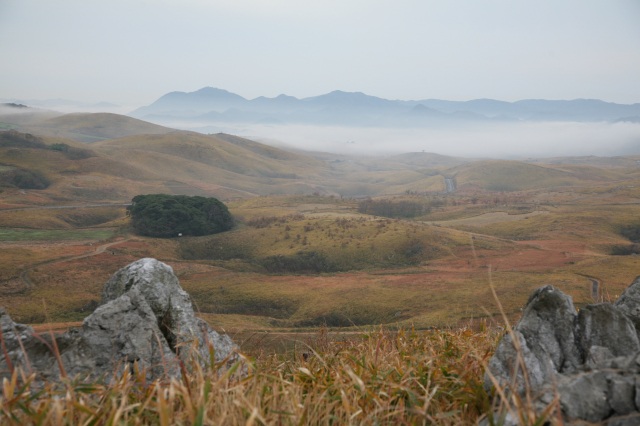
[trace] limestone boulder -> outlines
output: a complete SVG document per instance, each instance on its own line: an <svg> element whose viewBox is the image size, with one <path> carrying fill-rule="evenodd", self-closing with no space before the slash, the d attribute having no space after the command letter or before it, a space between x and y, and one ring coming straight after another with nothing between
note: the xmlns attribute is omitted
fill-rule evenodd
<svg viewBox="0 0 640 426"><path fill-rule="evenodd" d="M189 296L181 287L171 267L155 259L145 258L132 263L114 274L104 287L102 302L83 322L82 327L54 337L36 334L30 327L14 323L4 310L0 310L0 323L2 327L2 342L5 349L0 357L0 374L6 376L16 367L36 372L39 380L57 380L61 374L59 363L53 352L58 351L65 373L70 376L80 376L94 380L101 377L106 379L134 364L145 371L149 380L180 375L179 361L198 362L205 366L210 364L210 353L214 353L215 361L223 366L237 361L237 347L227 335L217 333L204 322L196 317Z"/></svg>
<svg viewBox="0 0 640 426"><path fill-rule="evenodd" d="M529 407L540 416L550 404L556 401L565 424L592 424L625 425L640 424L640 342L638 336L638 326L640 322L640 279L636 279L617 302L588 305L576 312L571 298L552 286L546 286L535 291L529 299L518 324L503 337L489 363L485 379L485 387L489 392L497 384L507 395L517 394L521 401L530 401ZM505 417L504 412L495 415L503 415L505 425L519 424L511 415ZM511 401L503 401L503 407L508 406Z"/></svg>

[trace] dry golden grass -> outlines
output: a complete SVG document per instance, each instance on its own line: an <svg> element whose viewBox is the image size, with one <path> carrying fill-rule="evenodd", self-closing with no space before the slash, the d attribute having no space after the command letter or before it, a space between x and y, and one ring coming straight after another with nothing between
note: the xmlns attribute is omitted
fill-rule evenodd
<svg viewBox="0 0 640 426"><path fill-rule="evenodd" d="M491 191L519 191L533 189L545 189L557 187L577 185L585 175L576 175L569 171L560 169L550 166L544 166L529 164L517 161L495 160L486 160L471 163L456 167L449 172L455 174L458 187L463 187L469 185L478 186Z"/></svg>
<svg viewBox="0 0 640 426"><path fill-rule="evenodd" d="M71 113L47 119L24 127L24 129L34 133L50 136L63 137L82 142L93 142L132 135L167 133L175 130L122 115L107 113Z"/></svg>
<svg viewBox="0 0 640 426"><path fill-rule="evenodd" d="M289 153L272 148L268 151L256 148L255 143L234 143L217 137L188 132L175 132L170 134L138 136L102 142L92 145L95 150L132 169L144 171L159 178L170 176L175 180L183 181L198 180L217 184L252 193L264 193L270 188L271 192L284 185L294 183L303 184L310 188L309 179L317 179L319 173L323 168L321 163L308 157Z"/></svg>
<svg viewBox="0 0 640 426"><path fill-rule="evenodd" d="M45 204L66 200L104 199L125 201L140 193L169 192L215 196L225 199L250 197L255 195L317 193L356 197L399 194L407 191L420 193L444 191L444 176L455 176L461 191L477 188L496 191L579 191L596 196L621 197L638 196L633 184L639 178L632 159L620 162L618 167L579 164L536 165L513 161L482 161L470 162L427 154L380 158L372 157L346 158L338 156L293 153L229 135L207 135L171 130L114 114L70 114L47 121L42 128L59 136L72 133L91 140L124 135L130 136L89 144L93 157L71 160L61 153L45 149L29 149L9 148L0 150L2 163L40 171L55 183L49 190L41 192ZM62 143L78 148L78 142L49 136L42 139L47 144ZM35 201L23 194L9 201L28 204ZM558 192L552 202L565 196Z"/></svg>
<svg viewBox="0 0 640 426"><path fill-rule="evenodd" d="M0 223L2 223L2 228L13 228L32 229L51 230L55 229L62 230L68 230L80 228L99 227L117 227L123 225L122 221L126 216L125 207L121 206L115 206L113 207L100 207L52 209L0 210Z"/></svg>
<svg viewBox="0 0 640 426"><path fill-rule="evenodd" d="M10 313L21 321L40 322L45 319L42 309L44 299L51 321L79 321L87 314L85 307L99 299L102 284L117 269L140 257L155 257L173 266L183 285L191 293L202 314L215 315L218 325L230 329L265 330L326 324L345 327L364 324L382 323L423 328L436 325L459 324L497 315L488 286L489 267L508 314L517 316L529 293L538 286L554 284L573 297L577 304L592 302L588 276L598 277L608 294L619 294L638 274L639 266L635 256L610 257L606 247L626 241L616 232L617 226L637 220L637 207L633 205L603 207L578 205L552 208L548 215L505 217L504 221L456 230L447 227L369 217L357 214L355 201L319 196L255 197L230 203L232 213L253 225L242 225L232 232L209 237L168 240L141 238L116 244L106 253L89 258L41 265L29 273L34 288L26 290L17 277L31 263L24 248L11 255L15 242L0 252L14 267L2 272L14 288L23 292L3 293L1 303L10 307ZM260 260L273 255L293 256L300 251L322 252L328 259L349 267L353 272L279 276L265 273ZM409 263L402 256L404 243L419 239L427 249ZM66 249L91 251L96 247L69 244L48 251L51 259L66 257ZM184 260L185 248L199 245L206 255L197 260ZM471 212L483 211L484 206L469 204ZM68 226L68 213L51 211L51 215L61 214ZM31 218L47 223L41 212ZM507 241L505 237L527 240L520 242ZM61 301L58 294L68 294Z"/></svg>
<svg viewBox="0 0 640 426"><path fill-rule="evenodd" d="M248 369L245 376L239 374L238 364L226 371L213 362L206 370L194 363L187 365L182 378L147 383L143 372L135 371L113 376L111 384L97 383L85 384L73 378L64 379L60 385L49 384L39 391L33 391L29 377L15 372L11 379L4 381L0 405L0 421L7 425L38 424L44 425L79 424L176 424L209 425L264 424L421 424L470 425L491 411L492 403L482 387L484 368L498 337L495 330L472 331L468 329L420 332L405 330L394 332L377 329L335 341L322 329L297 352L282 354L263 352L241 358Z"/></svg>

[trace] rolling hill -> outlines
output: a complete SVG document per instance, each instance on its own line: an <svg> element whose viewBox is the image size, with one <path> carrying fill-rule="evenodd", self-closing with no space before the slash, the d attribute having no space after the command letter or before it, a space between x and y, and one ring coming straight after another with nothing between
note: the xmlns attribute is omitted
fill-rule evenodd
<svg viewBox="0 0 640 426"><path fill-rule="evenodd" d="M9 103L0 104L0 130L8 129L25 130L27 126L37 124L49 119L63 115L61 113L54 111L36 108L32 108L21 104Z"/></svg>
<svg viewBox="0 0 640 426"><path fill-rule="evenodd" d="M104 140L141 134L161 134L173 132L172 129L122 115L109 113L73 113L55 117L33 124L28 127L31 132L48 136L62 137L89 143Z"/></svg>
<svg viewBox="0 0 640 426"><path fill-rule="evenodd" d="M119 114L107 113L78 113L64 114L54 111L28 107L23 105L9 104L2 104L0 108L0 129L11 129L43 136L65 138L87 143L139 134L158 134L169 133L176 130Z"/></svg>
<svg viewBox="0 0 640 426"><path fill-rule="evenodd" d="M117 114L75 114L57 115L44 111L21 108L9 108L19 121L10 114L0 115L3 120L14 120L13 127L30 130L36 136L18 131L4 131L0 140L0 166L5 172L3 200L5 204L52 204L73 201L92 201L127 202L136 194L153 192L213 196L226 200L273 194L319 194L352 197L369 197L406 193L435 194L445 192L445 178L455 178L459 191L473 190L506 192L552 188L567 188L591 184L601 185L605 190L638 173L637 157L606 159L594 157L521 161L464 159L422 152L390 156L357 156L284 150L228 134L209 135L167 128ZM28 191L12 188L7 173L16 173L40 173L51 182L49 188ZM359 103L367 100L363 95L358 97ZM77 142L91 140L90 144Z"/></svg>
<svg viewBox="0 0 640 426"><path fill-rule="evenodd" d="M530 164L518 161L496 160L482 160L447 169L446 173L455 177L459 189L470 187L475 187L490 191L518 191L538 189L549 189L580 184L586 176L578 176L574 171L562 170L548 166Z"/></svg>
<svg viewBox="0 0 640 426"><path fill-rule="evenodd" d="M163 180L177 192L181 183L186 191L220 191L236 197L248 196L290 191L294 192L302 190L312 191L314 186L311 182L316 179L323 168L322 163L308 157L283 151L238 138L227 136L204 135L191 132L175 132L170 134L134 136L97 143L92 146L100 153L116 161L131 170L143 171L159 180Z"/></svg>
<svg viewBox="0 0 640 426"><path fill-rule="evenodd" d="M208 134L158 129L114 115L74 115L45 118L44 122L61 132L101 131L102 138L126 132L162 130L159 134L141 133L89 143L11 130L0 132L0 205L4 268L0 272L8 290L1 296L23 317L35 322L44 322L41 300L45 299L55 320L80 320L86 305L99 297L100 285L112 271L133 259L146 256L171 259L189 291L208 315L231 315L227 319L285 327L387 323L418 324L424 326L451 324L479 315L492 300L486 278L492 279L509 313L517 313L525 293L542 283L559 282L580 302L592 297L591 283L584 275L600 276L600 268L607 268L607 291L618 292L637 271L638 256L609 256L613 248L634 249L633 242L619 233L625 226L636 230L640 195L638 157L560 159L513 161L454 158L424 152L390 156L355 156L283 150L228 134ZM137 194L162 193L214 196L226 202L239 223L232 231L214 236L161 240L129 235L124 205ZM381 210L362 210L360 206L377 202L424 206L417 216L389 215ZM19 187L12 178L16 172L44 176L49 186L41 188ZM445 193L445 179L455 179L457 186L452 193Z"/></svg>

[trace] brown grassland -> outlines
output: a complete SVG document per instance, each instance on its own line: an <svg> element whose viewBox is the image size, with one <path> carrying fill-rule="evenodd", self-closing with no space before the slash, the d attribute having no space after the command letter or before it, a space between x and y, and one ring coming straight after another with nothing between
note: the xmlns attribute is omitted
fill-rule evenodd
<svg viewBox="0 0 640 426"><path fill-rule="evenodd" d="M483 370L500 334L503 316L515 321L533 288L551 283L572 297L577 306L614 299L640 274L640 255L612 255L616 250L634 247L624 228L640 228L640 168L635 157L612 159L605 164L584 160L559 163L469 160L393 156L385 165L380 159L346 159L290 153L226 135L171 134L157 128L158 135L107 140L86 145L64 139L67 145L92 151L86 158L70 158L65 152L0 144L0 165L41 170L52 183L42 191L4 186L0 195L0 303L16 321L32 324L40 331L76 326L99 303L102 285L116 270L141 257L154 257L172 266L200 315L216 329L226 331L239 343L249 374L244 376L196 367L181 380L145 384L141 373L126 374L110 383L83 384L71 378L38 392L30 392L29 378L16 372L12 381L4 381L0 404L0 421L15 424L424 424L472 424L491 411L492 398L482 390ZM153 239L132 234L124 205L136 194L157 192L213 195L225 201L238 223L233 230L212 236ZM394 202L421 203L429 208L412 218L390 218L361 213L356 194ZM445 194L444 176L456 176L457 191ZM598 283L598 293L593 295L592 280ZM61 139L42 139L45 146ZM498 309L492 287L503 308Z"/></svg>

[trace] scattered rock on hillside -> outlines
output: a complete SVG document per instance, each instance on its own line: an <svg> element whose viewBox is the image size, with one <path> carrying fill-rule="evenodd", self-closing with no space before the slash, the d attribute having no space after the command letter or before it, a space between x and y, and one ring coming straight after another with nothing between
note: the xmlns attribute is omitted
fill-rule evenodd
<svg viewBox="0 0 640 426"><path fill-rule="evenodd" d="M133 263L115 273L104 287L102 304L84 320L82 327L55 337L38 335L28 326L14 323L4 310L0 308L0 321L4 346L0 359L0 375L5 377L16 367L36 372L39 380L58 380L61 375L58 362L54 354L57 346L65 373L70 376L80 375L92 379L103 377L107 379L125 366L136 364L147 371L147 380L180 375L179 360L185 361L194 356L204 366L209 364L211 344L216 362L233 362L237 359L236 346L227 335L220 335L195 316L189 296L181 287L171 267L154 259L146 258Z"/></svg>
<svg viewBox="0 0 640 426"><path fill-rule="evenodd" d="M524 402L529 397L533 410L539 415L557 398L562 415L567 422L598 422L605 422L609 425L640 425L640 343L638 334L640 321L640 278L639 276L614 304L605 303L589 305L577 312L570 297L552 286L546 286L535 291L527 303L521 319L511 333L506 333L489 363L485 379L485 387L489 392L497 382L508 393L518 394ZM519 423L509 413L504 421L506 425Z"/></svg>

